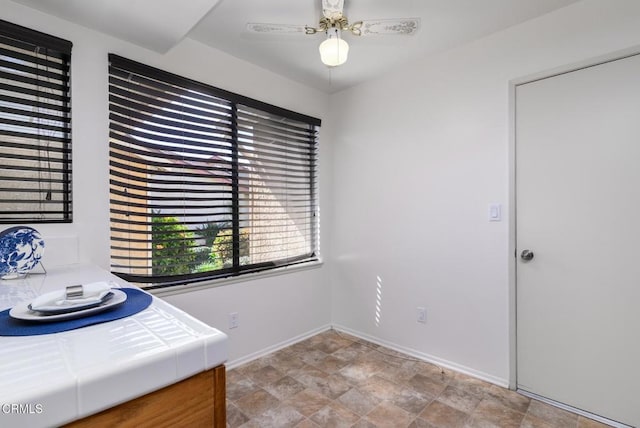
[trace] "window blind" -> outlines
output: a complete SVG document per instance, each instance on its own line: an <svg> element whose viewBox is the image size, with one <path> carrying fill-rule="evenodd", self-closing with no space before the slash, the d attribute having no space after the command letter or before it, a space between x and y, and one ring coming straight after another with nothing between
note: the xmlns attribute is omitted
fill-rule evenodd
<svg viewBox="0 0 640 428"><path fill-rule="evenodd" d="M318 228L316 179L319 120L188 79L111 54L109 60L110 168L111 270L125 279L153 288L242 274L316 259L318 248L317 236Z"/></svg>
<svg viewBox="0 0 640 428"><path fill-rule="evenodd" d="M0 20L0 223L33 222L68 222L72 221L71 158L70 60L72 44L65 40Z"/></svg>

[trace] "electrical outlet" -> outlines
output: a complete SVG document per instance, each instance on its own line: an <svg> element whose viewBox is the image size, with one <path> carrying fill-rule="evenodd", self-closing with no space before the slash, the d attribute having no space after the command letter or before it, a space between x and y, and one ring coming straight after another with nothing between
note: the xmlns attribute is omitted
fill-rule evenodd
<svg viewBox="0 0 640 428"><path fill-rule="evenodd" d="M234 313L229 313L229 329L233 329L239 327L239 316L238 312L232 312Z"/></svg>
<svg viewBox="0 0 640 428"><path fill-rule="evenodd" d="M416 311L417 315L417 322L422 323L426 323L427 321L427 319L426 308L422 307L418 307Z"/></svg>

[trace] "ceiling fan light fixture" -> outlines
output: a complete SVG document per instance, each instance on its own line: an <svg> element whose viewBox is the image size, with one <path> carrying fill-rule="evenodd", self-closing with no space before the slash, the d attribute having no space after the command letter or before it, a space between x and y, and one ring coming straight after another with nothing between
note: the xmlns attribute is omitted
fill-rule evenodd
<svg viewBox="0 0 640 428"><path fill-rule="evenodd" d="M320 44L319 49L321 60L324 64L330 67L335 67L344 64L346 61L348 56L349 46L347 42L340 37L340 33L338 28L333 27L328 29L327 30L327 39Z"/></svg>

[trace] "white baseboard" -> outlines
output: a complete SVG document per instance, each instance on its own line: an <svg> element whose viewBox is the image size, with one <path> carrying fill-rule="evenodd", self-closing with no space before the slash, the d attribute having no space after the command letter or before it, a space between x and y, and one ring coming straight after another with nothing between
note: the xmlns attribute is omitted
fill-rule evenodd
<svg viewBox="0 0 640 428"><path fill-rule="evenodd" d="M262 357L279 350L287 347L316 335L332 328L330 324L314 329L292 338L247 355L225 363L226 368L230 370L241 365L245 364Z"/></svg>
<svg viewBox="0 0 640 428"><path fill-rule="evenodd" d="M458 372L465 374L490 383L497 385L501 387L508 388L509 384L508 380L491 375L459 364L436 357L425 353L374 337L351 329L340 325L334 324L331 328L388 348L408 355L420 360L430 363Z"/></svg>
<svg viewBox="0 0 640 428"><path fill-rule="evenodd" d="M585 417L615 428L633 428L632 426L608 419L598 415L564 404L519 388L517 392L523 395L550 405Z"/></svg>
<svg viewBox="0 0 640 428"><path fill-rule="evenodd" d="M304 340L330 329L334 329L388 348L408 355L417 359L468 375L487 382L506 388L508 388L509 384L508 380L491 375L459 364L436 357L413 349L398 345L340 325L334 324L329 324L306 332L302 334L242 357L229 361L225 364L227 369L232 369Z"/></svg>

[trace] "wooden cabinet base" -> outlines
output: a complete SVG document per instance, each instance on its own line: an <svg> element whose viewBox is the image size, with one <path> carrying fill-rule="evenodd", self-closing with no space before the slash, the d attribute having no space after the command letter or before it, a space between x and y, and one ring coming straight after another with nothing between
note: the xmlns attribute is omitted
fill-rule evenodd
<svg viewBox="0 0 640 428"><path fill-rule="evenodd" d="M174 427L178 426L226 428L226 378L224 365L194 376L177 383L85 418L73 422L65 426L69 428L136 427Z"/></svg>

